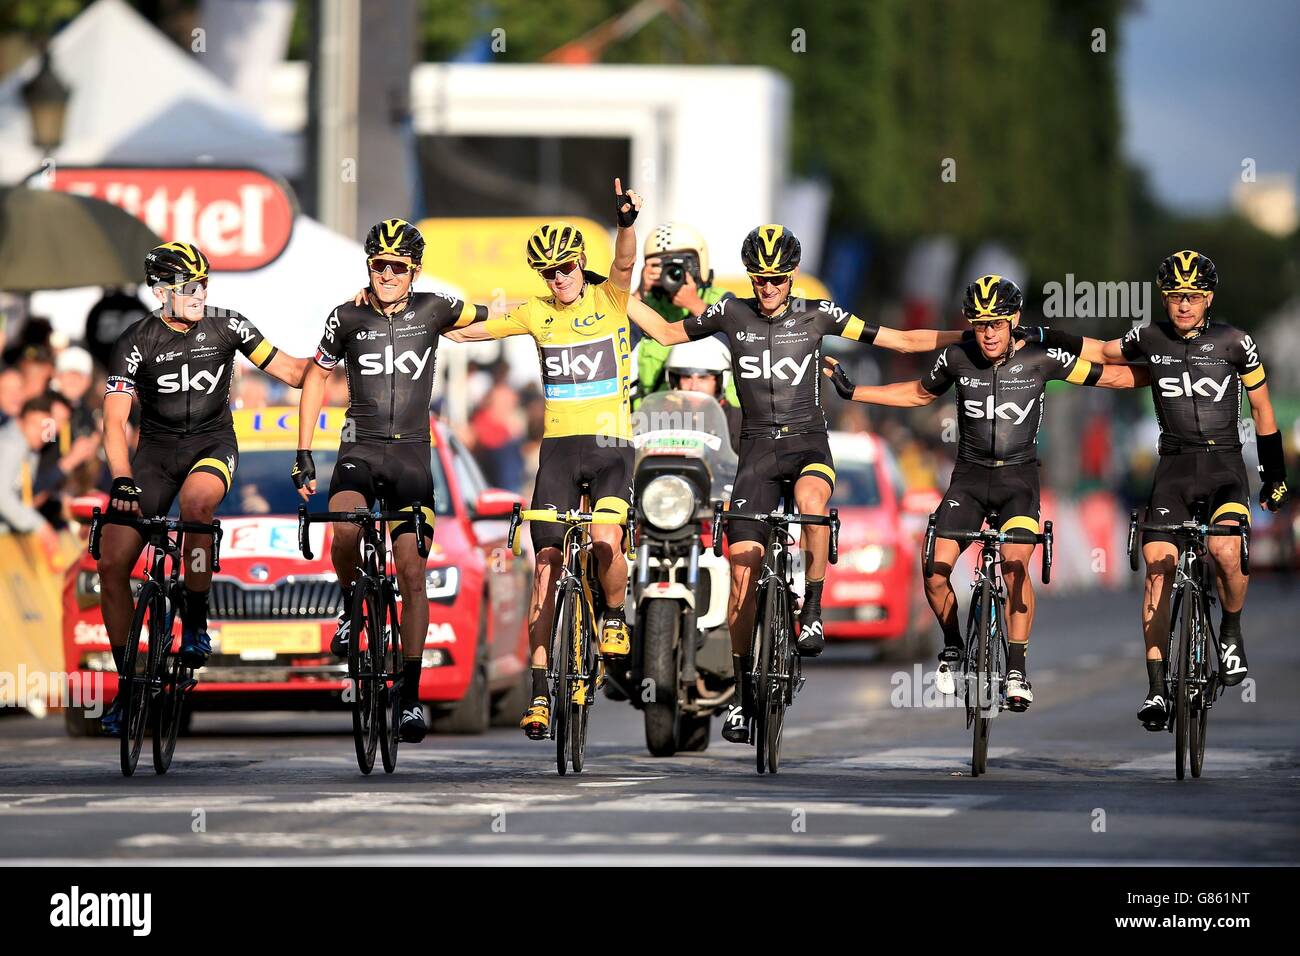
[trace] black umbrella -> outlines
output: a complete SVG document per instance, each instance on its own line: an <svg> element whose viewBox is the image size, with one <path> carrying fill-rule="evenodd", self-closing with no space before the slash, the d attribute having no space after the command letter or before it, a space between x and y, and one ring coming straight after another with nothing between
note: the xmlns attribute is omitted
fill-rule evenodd
<svg viewBox="0 0 1300 956"><path fill-rule="evenodd" d="M0 290L21 293L88 286L117 286L142 282L144 255L163 241L143 222L119 207L101 200L57 191L16 187L0 189Z"/></svg>

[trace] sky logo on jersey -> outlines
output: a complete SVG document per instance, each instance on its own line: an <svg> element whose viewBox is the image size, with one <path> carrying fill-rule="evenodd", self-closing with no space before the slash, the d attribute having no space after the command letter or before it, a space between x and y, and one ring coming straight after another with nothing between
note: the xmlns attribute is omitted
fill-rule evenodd
<svg viewBox="0 0 1300 956"><path fill-rule="evenodd" d="M357 357L361 375L393 374L399 372L415 380L420 378L428 364L433 350L432 346L426 347L422 353L411 350L406 350L395 356L392 345L385 347L382 353L363 353Z"/></svg>
<svg viewBox="0 0 1300 956"><path fill-rule="evenodd" d="M1029 415L1037 401L1037 397L1023 406L1010 401L999 404L995 404L993 396L989 395L984 401L966 400L963 403L965 414L969 417L983 420L997 418L1010 421L1017 425L1023 423Z"/></svg>
<svg viewBox="0 0 1300 956"><path fill-rule="evenodd" d="M201 391L211 395L219 385L225 368L224 364L215 371L201 370L191 375L189 371L188 363L184 363L178 372L165 374L158 377L158 393L169 394L190 390Z"/></svg>
<svg viewBox="0 0 1300 956"><path fill-rule="evenodd" d="M589 399L613 395L618 392L617 367L613 337L608 337L594 342L569 345L548 345L541 348L545 395L547 399L574 400Z"/></svg>
<svg viewBox="0 0 1300 956"><path fill-rule="evenodd" d="M240 339L244 343L252 342L256 335L246 320L231 318L228 323L229 330L235 333Z"/></svg>
<svg viewBox="0 0 1300 956"><path fill-rule="evenodd" d="M742 379L762 378L767 379L775 378L781 381L789 381L796 386L801 382L813 357L812 354L805 355L802 361L797 361L792 357L787 357L773 363L770 350L765 349L760 356L739 356L739 364Z"/></svg>
<svg viewBox="0 0 1300 956"><path fill-rule="evenodd" d="M1184 372L1181 377L1169 377L1158 379L1157 384L1163 396L1171 398L1198 396L1211 399L1214 403L1222 400L1226 394L1232 377L1228 376L1220 382L1207 377L1202 377L1193 382L1188 372Z"/></svg>
<svg viewBox="0 0 1300 956"><path fill-rule="evenodd" d="M837 324L845 321L851 313L824 299L820 304L819 310L832 316L835 320Z"/></svg>

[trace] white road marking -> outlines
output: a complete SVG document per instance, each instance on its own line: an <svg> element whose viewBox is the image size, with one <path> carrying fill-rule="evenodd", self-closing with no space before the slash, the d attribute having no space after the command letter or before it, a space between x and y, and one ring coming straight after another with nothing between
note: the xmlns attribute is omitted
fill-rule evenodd
<svg viewBox="0 0 1300 956"><path fill-rule="evenodd" d="M545 848L604 846L634 847L641 846L713 847L742 849L748 847L824 848L860 848L876 844L882 838L875 834L822 835L785 833L730 833L686 834L676 832L537 834L495 833L459 834L370 834L252 832L210 833L182 836L161 833L143 834L118 841L126 849L159 849L175 847L206 848L245 848L266 851L284 850L303 851L396 850L450 846L470 848L539 846Z"/></svg>
<svg viewBox="0 0 1300 956"><path fill-rule="evenodd" d="M1204 763L1205 773L1222 772L1237 772L1267 769L1273 762L1293 760L1293 756L1285 753L1259 750L1219 750L1207 748ZM1171 748L1163 752L1128 761L1111 767L1113 771L1146 773L1172 771L1175 765L1175 759Z"/></svg>
<svg viewBox="0 0 1300 956"><path fill-rule="evenodd" d="M972 753L969 747L959 748L913 747L890 749L837 761L840 765L847 766L886 769L951 770L969 768ZM990 747L988 753L989 760L1000 760L1018 752L1018 748Z"/></svg>

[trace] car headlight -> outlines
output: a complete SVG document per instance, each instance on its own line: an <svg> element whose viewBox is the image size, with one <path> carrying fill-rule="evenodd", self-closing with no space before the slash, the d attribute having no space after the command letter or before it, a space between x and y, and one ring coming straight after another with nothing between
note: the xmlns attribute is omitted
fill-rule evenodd
<svg viewBox="0 0 1300 956"><path fill-rule="evenodd" d="M459 583L459 569L455 567L440 567L426 569L426 597L431 600L453 598L457 592Z"/></svg>
<svg viewBox="0 0 1300 956"><path fill-rule="evenodd" d="M664 531L671 531L683 527L696 511L696 498L694 490L689 482L677 475L661 475L648 483L641 493L640 509L646 520L655 527Z"/></svg>
<svg viewBox="0 0 1300 956"><path fill-rule="evenodd" d="M860 573L869 574L888 568L892 565L894 557L894 547L872 544L853 551L848 557L847 565Z"/></svg>

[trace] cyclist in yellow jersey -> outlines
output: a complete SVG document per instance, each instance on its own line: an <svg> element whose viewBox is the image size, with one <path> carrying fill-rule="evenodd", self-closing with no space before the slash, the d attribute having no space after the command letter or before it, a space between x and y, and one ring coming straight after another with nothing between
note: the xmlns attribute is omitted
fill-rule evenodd
<svg viewBox="0 0 1300 956"><path fill-rule="evenodd" d="M462 331L467 340L530 334L536 343L542 371L545 400L545 424L531 508L577 509L582 483L589 482L593 511L627 515L633 466L630 391L632 383L631 338L627 309L637 248L633 225L643 197L614 180L618 228L608 278L587 270L584 237L574 225L561 221L546 222L533 233L527 244L528 264L542 275L550 294L530 299L507 314ZM530 529L537 560L529 615L533 698L519 725L531 739L545 739L549 726L549 701L546 677L548 640L554 612L554 584L562 562L563 529L560 525L534 522ZM622 528L617 525L592 525L591 532L606 609L600 635L600 653L610 657L626 656L631 644L623 610L629 573L623 553Z"/></svg>

